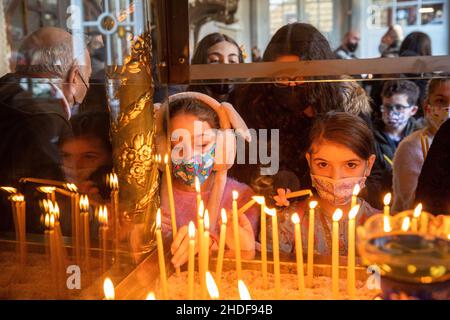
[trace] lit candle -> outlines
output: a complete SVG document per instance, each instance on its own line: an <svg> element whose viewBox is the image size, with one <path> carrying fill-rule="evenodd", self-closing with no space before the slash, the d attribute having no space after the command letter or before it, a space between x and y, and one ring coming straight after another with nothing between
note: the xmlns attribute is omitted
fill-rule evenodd
<svg viewBox="0 0 450 320"><path fill-rule="evenodd" d="M107 242L108 220L108 214L107 207L105 206L100 206L99 209L98 214L99 228L99 232L100 248L101 254L102 268L103 272L105 272L107 267Z"/></svg>
<svg viewBox="0 0 450 320"><path fill-rule="evenodd" d="M355 253L356 249L355 234L356 216L358 213L361 205L357 205L352 207L349 213L348 228L348 255L347 264L348 262L347 269L347 279L348 293L351 299L355 299L356 289L355 264L356 266L355 259Z"/></svg>
<svg viewBox="0 0 450 320"><path fill-rule="evenodd" d="M208 270L205 274L205 280L210 298L213 300L218 300L219 298L219 291L214 279L209 271Z"/></svg>
<svg viewBox="0 0 450 320"><path fill-rule="evenodd" d="M338 299L339 295L339 221L342 217L343 213L341 209L337 209L333 215L332 220L333 220L332 227L332 289L333 299Z"/></svg>
<svg viewBox="0 0 450 320"><path fill-rule="evenodd" d="M235 248L236 268L237 275L238 279L242 279L241 263L241 259L240 242L239 233L238 212L237 202L238 196L238 192L236 191L232 191L232 195L233 199L232 203L233 223L233 231Z"/></svg>
<svg viewBox="0 0 450 320"><path fill-rule="evenodd" d="M90 269L90 239L89 216L89 201L87 195L81 195L80 198L80 208L83 227L84 249L84 253L86 265L86 270L89 271Z"/></svg>
<svg viewBox="0 0 450 320"><path fill-rule="evenodd" d="M220 233L219 244L218 256L217 260L216 273L216 279L218 287L220 287L221 283L221 276L222 272L223 262L225 247L226 238L227 222L227 215L225 209L221 208L221 221L222 221Z"/></svg>
<svg viewBox="0 0 450 320"><path fill-rule="evenodd" d="M163 299L167 300L168 298L168 287L166 274L165 261L163 243L162 239L161 224L161 211L162 210L158 209L156 217L156 232L155 230L157 242L158 257L160 272L160 278L162 290Z"/></svg>
<svg viewBox="0 0 450 320"><path fill-rule="evenodd" d="M156 300L156 298L154 292L149 292L146 297L146 300Z"/></svg>
<svg viewBox="0 0 450 320"><path fill-rule="evenodd" d="M80 232L81 234L80 218L79 197L78 190L76 185L72 183L68 183L63 186L70 191L69 196L71 200L71 205L72 237L72 243L75 253L75 258L78 265L80 263L81 249L81 237ZM60 193L67 195L61 190L55 189Z"/></svg>
<svg viewBox="0 0 450 320"><path fill-rule="evenodd" d="M16 238L19 244L19 259L21 271L25 264L26 256L26 229L25 206L24 195L17 193L10 197L12 203L16 234Z"/></svg>
<svg viewBox="0 0 450 320"><path fill-rule="evenodd" d="M408 232L410 225L410 217L405 217L403 220L401 228L403 232Z"/></svg>
<svg viewBox="0 0 450 320"><path fill-rule="evenodd" d="M200 203L202 199L201 198L201 189L200 185L199 178L196 176L194 180L195 187L196 193L196 198L197 210L201 209L200 208Z"/></svg>
<svg viewBox="0 0 450 320"><path fill-rule="evenodd" d="M358 195L360 191L360 185L358 184L356 184L353 190L351 203L351 207L352 209L355 205L356 207Z"/></svg>
<svg viewBox="0 0 450 320"><path fill-rule="evenodd" d="M210 236L209 229L210 225L209 224L209 213L207 209L205 210L204 219L204 225L203 242L202 244L204 252L203 255L203 267L202 269L204 273L201 275L204 277L209 268L209 234ZM206 299L206 290L202 290L202 294L204 294L204 296L202 296L202 299Z"/></svg>
<svg viewBox="0 0 450 320"><path fill-rule="evenodd" d="M53 281L52 281L55 285L55 292L59 293L58 279L57 260L56 253L55 242L54 222L55 222L53 214L46 213L45 219L45 223L47 228L46 233L46 241L48 245L49 251L48 249L51 267L52 273L51 271Z"/></svg>
<svg viewBox="0 0 450 320"><path fill-rule="evenodd" d="M188 227L189 239L188 260L188 299L193 301L194 297L194 282L195 260L195 226L194 224L191 220Z"/></svg>
<svg viewBox="0 0 450 320"><path fill-rule="evenodd" d="M390 224L390 220L389 216L384 215L383 220L383 228L384 232L388 233L392 231Z"/></svg>
<svg viewBox="0 0 450 320"><path fill-rule="evenodd" d="M240 300L251 300L251 296L249 291L247 287L243 281L242 280L238 280L238 291L239 289Z"/></svg>
<svg viewBox="0 0 450 320"><path fill-rule="evenodd" d="M265 202L265 198L261 196L254 196L253 199L260 205L261 209L260 220L261 218L261 229L260 233L261 249L262 274L263 286L264 290L268 288L268 284L267 263L267 232L266 221Z"/></svg>
<svg viewBox="0 0 450 320"><path fill-rule="evenodd" d="M120 223L119 200L119 188L118 177L116 173L111 173L109 176L109 186L111 190L110 199L111 197L111 211L112 209L111 215L114 222L114 247L115 257L116 263L119 263L119 259L120 257L119 253L120 245Z"/></svg>
<svg viewBox="0 0 450 320"><path fill-rule="evenodd" d="M164 158L165 169L165 173L167 186L170 213L171 217L172 231L172 238L174 241L177 233L176 213L175 210L174 197L172 183L172 179L170 167L169 162L169 157L167 153ZM177 266L176 271L177 276L181 275L180 274L180 268L178 267Z"/></svg>
<svg viewBox="0 0 450 320"><path fill-rule="evenodd" d="M201 293L201 297L203 297L206 293L206 286L204 274L205 274L206 270L202 269L204 268L204 262L203 264L204 256L203 242L204 238L204 206L203 201L200 201L199 209L197 217L198 219L198 243L199 241L198 248L198 264L199 274Z"/></svg>
<svg viewBox="0 0 450 320"><path fill-rule="evenodd" d="M293 223L294 223L295 233L296 260L297 263L298 289L300 292L301 297L303 297L305 290L304 270L303 263L303 253L301 233L301 228L299 215L296 213L294 213L291 218Z"/></svg>
<svg viewBox="0 0 450 320"><path fill-rule="evenodd" d="M115 298L115 291L114 286L110 278L106 278L104 281L103 287L104 291L105 300L114 300Z"/></svg>
<svg viewBox="0 0 450 320"><path fill-rule="evenodd" d="M319 202L315 201L311 201L309 204L310 209L309 212L309 217L308 238L308 242L307 265L307 285L308 287L312 287L313 280L313 276L314 270L313 272L314 258L314 235L315 213L315 209Z"/></svg>
<svg viewBox="0 0 450 320"><path fill-rule="evenodd" d="M280 270L279 249L278 226L276 209L269 209L268 208L267 213L272 216L272 240L274 268L275 288L275 298L278 299L280 298L281 287L280 284Z"/></svg>
<svg viewBox="0 0 450 320"><path fill-rule="evenodd" d="M414 210L413 214L413 218L412 221L411 228L413 232L417 232L418 230L418 225L419 219L422 213L422 209L423 207L421 203L419 203Z"/></svg>
<svg viewBox="0 0 450 320"><path fill-rule="evenodd" d="M420 223L420 232L423 233L427 233L428 227L428 215L425 213L424 212L421 216Z"/></svg>
<svg viewBox="0 0 450 320"><path fill-rule="evenodd" d="M392 196L391 193L387 193L384 198L383 203L384 201L384 215L388 217L390 216L390 207L389 207L391 200Z"/></svg>

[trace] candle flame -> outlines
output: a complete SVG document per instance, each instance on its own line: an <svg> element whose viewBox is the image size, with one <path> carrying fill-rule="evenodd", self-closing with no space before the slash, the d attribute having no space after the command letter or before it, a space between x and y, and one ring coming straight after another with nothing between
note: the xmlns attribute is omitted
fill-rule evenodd
<svg viewBox="0 0 450 320"><path fill-rule="evenodd" d="M413 216L415 217L413 218L419 218L422 213L422 209L423 207L421 203L419 203L414 210Z"/></svg>
<svg viewBox="0 0 450 320"><path fill-rule="evenodd" d="M53 229L55 224L55 219L54 215L50 214L49 217L49 228Z"/></svg>
<svg viewBox="0 0 450 320"><path fill-rule="evenodd" d="M235 191L232 191L232 196L233 200L237 200L239 195L237 191L233 190Z"/></svg>
<svg viewBox="0 0 450 320"><path fill-rule="evenodd" d="M70 191L73 192L77 192L77 190L78 190L76 185L72 183L68 183L64 184L64 187Z"/></svg>
<svg viewBox="0 0 450 320"><path fill-rule="evenodd" d="M207 271L206 274L206 283L208 292L212 300L213 299L218 299L219 297L219 291L214 279L209 271Z"/></svg>
<svg viewBox="0 0 450 320"><path fill-rule="evenodd" d="M238 280L238 284L240 299L243 300L251 300L251 297L247 287L246 286L242 280Z"/></svg>
<svg viewBox="0 0 450 320"><path fill-rule="evenodd" d="M332 217L332 219L334 222L338 222L342 217L343 216L343 212L342 210L338 208L334 213Z"/></svg>
<svg viewBox="0 0 450 320"><path fill-rule="evenodd" d="M252 199L256 201L259 205L261 205L265 204L265 198L262 196L253 196Z"/></svg>
<svg viewBox="0 0 450 320"><path fill-rule="evenodd" d="M167 165L168 163L168 154L165 154L164 159L164 164Z"/></svg>
<svg viewBox="0 0 450 320"><path fill-rule="evenodd" d="M154 292L149 292L146 297L146 300L156 300L156 298Z"/></svg>
<svg viewBox="0 0 450 320"><path fill-rule="evenodd" d="M201 200L199 205L198 214L201 217L199 218L203 218L204 212L204 205L203 200Z"/></svg>
<svg viewBox="0 0 450 320"><path fill-rule="evenodd" d="M204 227L205 231L208 231L210 226L209 215L209 213L207 209L205 210L204 219Z"/></svg>
<svg viewBox="0 0 450 320"><path fill-rule="evenodd" d="M79 203L80 209L81 211L86 212L89 210L89 200L87 195L82 195L81 194Z"/></svg>
<svg viewBox="0 0 450 320"><path fill-rule="evenodd" d="M351 209L349 213L349 219L355 219L355 218L359 211L360 207L360 205L357 205L352 208Z"/></svg>
<svg viewBox="0 0 450 320"><path fill-rule="evenodd" d="M410 226L410 217L405 217L402 223L402 231L407 232Z"/></svg>
<svg viewBox="0 0 450 320"><path fill-rule="evenodd" d="M391 201L392 195L391 193L387 193L385 196L383 201L385 206L389 206L389 205Z"/></svg>
<svg viewBox="0 0 450 320"><path fill-rule="evenodd" d="M110 173L112 174L107 175L107 184L109 184L110 189L115 190L119 189L118 188L118 178L117 174L113 172L114 173Z"/></svg>
<svg viewBox="0 0 450 320"><path fill-rule="evenodd" d="M59 219L60 217L60 211L59 206L57 202L55 202L54 205L53 210L53 214L54 214L56 219Z"/></svg>
<svg viewBox="0 0 450 320"><path fill-rule="evenodd" d="M24 196L21 194L15 194L11 196L11 200L15 202L23 202L24 200Z"/></svg>
<svg viewBox="0 0 450 320"><path fill-rule="evenodd" d="M189 237L192 241L195 237L196 230L195 227L195 223L194 225L193 221L191 221L189 222L188 231Z"/></svg>
<svg viewBox="0 0 450 320"><path fill-rule="evenodd" d="M275 208L271 209L270 209L266 207L266 211L265 209L266 214L270 215L271 216L276 216L276 210Z"/></svg>
<svg viewBox="0 0 450 320"><path fill-rule="evenodd" d="M199 178L196 176L194 180L195 180L195 189L197 193L200 193L201 192Z"/></svg>
<svg viewBox="0 0 450 320"><path fill-rule="evenodd" d="M310 209L315 209L317 207L318 203L317 201L311 201L309 204Z"/></svg>
<svg viewBox="0 0 450 320"><path fill-rule="evenodd" d="M8 193L12 194L17 193L17 189L12 187L0 187L0 189Z"/></svg>
<svg viewBox="0 0 450 320"><path fill-rule="evenodd" d="M388 232L387 233L392 231L390 224L390 220L388 216L384 216L383 219L384 217L384 227L383 225L384 232Z"/></svg>
<svg viewBox="0 0 450 320"><path fill-rule="evenodd" d="M100 206L98 210L98 219L99 223L105 226L108 222L108 218L107 207L105 206Z"/></svg>
<svg viewBox="0 0 450 320"><path fill-rule="evenodd" d="M43 193L49 194L53 193L56 189L56 187L48 186L41 186L37 188L37 190Z"/></svg>
<svg viewBox="0 0 450 320"><path fill-rule="evenodd" d="M353 190L353 196L357 196L359 193L361 189L359 184L356 184Z"/></svg>
<svg viewBox="0 0 450 320"><path fill-rule="evenodd" d="M50 228L50 216L47 212L45 215L44 224L46 228Z"/></svg>
<svg viewBox="0 0 450 320"><path fill-rule="evenodd" d="M221 210L221 219L223 224L227 224L227 214L225 209L223 207Z"/></svg>
<svg viewBox="0 0 450 320"><path fill-rule="evenodd" d="M115 291L114 286L110 278L105 278L103 286L105 298L107 300L114 300L115 296Z"/></svg>
<svg viewBox="0 0 450 320"><path fill-rule="evenodd" d="M294 213L291 218L291 219L294 224L298 224L300 223L300 219L298 213Z"/></svg>
<svg viewBox="0 0 450 320"><path fill-rule="evenodd" d="M159 229L161 228L161 210L162 209L158 208L156 216L156 228Z"/></svg>

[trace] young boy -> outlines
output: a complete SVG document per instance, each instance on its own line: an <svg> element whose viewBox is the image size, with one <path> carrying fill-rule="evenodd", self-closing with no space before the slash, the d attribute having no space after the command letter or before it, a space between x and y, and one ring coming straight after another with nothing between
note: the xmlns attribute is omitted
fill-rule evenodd
<svg viewBox="0 0 450 320"><path fill-rule="evenodd" d="M392 80L385 83L381 94L382 102L380 108L382 115L382 119L374 123L374 134L376 142L376 148L377 162L375 166L381 171L380 192L382 194L391 191L392 183L392 161L397 148L399 144L402 140L413 132L420 128L419 124L413 117L418 110L417 102L419 95L419 88L413 82L406 80Z"/></svg>

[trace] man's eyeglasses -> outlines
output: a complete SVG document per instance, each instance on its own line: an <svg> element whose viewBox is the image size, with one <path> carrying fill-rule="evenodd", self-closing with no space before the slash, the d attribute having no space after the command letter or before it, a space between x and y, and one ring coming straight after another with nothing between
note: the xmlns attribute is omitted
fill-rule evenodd
<svg viewBox="0 0 450 320"><path fill-rule="evenodd" d="M305 82L303 78L304 77L296 77L292 78L288 77L277 77L279 78L275 78L274 85L277 87L288 87L297 86L302 84Z"/></svg>
<svg viewBox="0 0 450 320"><path fill-rule="evenodd" d="M385 110L390 112L393 111L398 112L402 112L407 109L409 109L413 106L412 105L408 105L394 104L391 104L387 105L381 105L380 108L381 112L384 112Z"/></svg>

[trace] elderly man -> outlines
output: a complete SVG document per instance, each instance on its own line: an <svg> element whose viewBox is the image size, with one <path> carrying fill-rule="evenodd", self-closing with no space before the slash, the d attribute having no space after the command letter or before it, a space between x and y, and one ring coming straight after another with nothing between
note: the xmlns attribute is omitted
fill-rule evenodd
<svg viewBox="0 0 450 320"><path fill-rule="evenodd" d="M73 44L74 38L64 30L52 27L44 27L28 36L24 41L20 49L19 56L15 73L6 75L0 79L0 133L2 137L0 144L0 184L15 185L20 178L29 176L56 179L63 179L59 167L59 155L57 144L60 136L64 134L70 134L70 125L69 120L73 108L82 102L87 92L91 71L90 60L87 50L82 49L80 54L75 54Z"/></svg>
<svg viewBox="0 0 450 320"><path fill-rule="evenodd" d="M358 47L360 39L360 35L358 32L354 31L348 31L344 36L341 46L337 49L335 50L335 54L338 59L353 59L358 58L354 55Z"/></svg>
<svg viewBox="0 0 450 320"><path fill-rule="evenodd" d="M59 180L65 179L60 168L58 144L60 137L71 134L71 127L69 120L73 109L82 102L86 95L91 74L91 63L90 58L82 43L78 46L74 46L78 40L62 29L51 27L44 27L29 35L24 41L20 49L15 73L6 75L0 79L0 148L0 186L19 186L19 179L25 177L32 177ZM2 213L0 217L0 229L10 229L11 220ZM6 197L0 194L0 201L4 201ZM21 189L26 195L29 190ZM78 53L73 50L79 46Z"/></svg>

